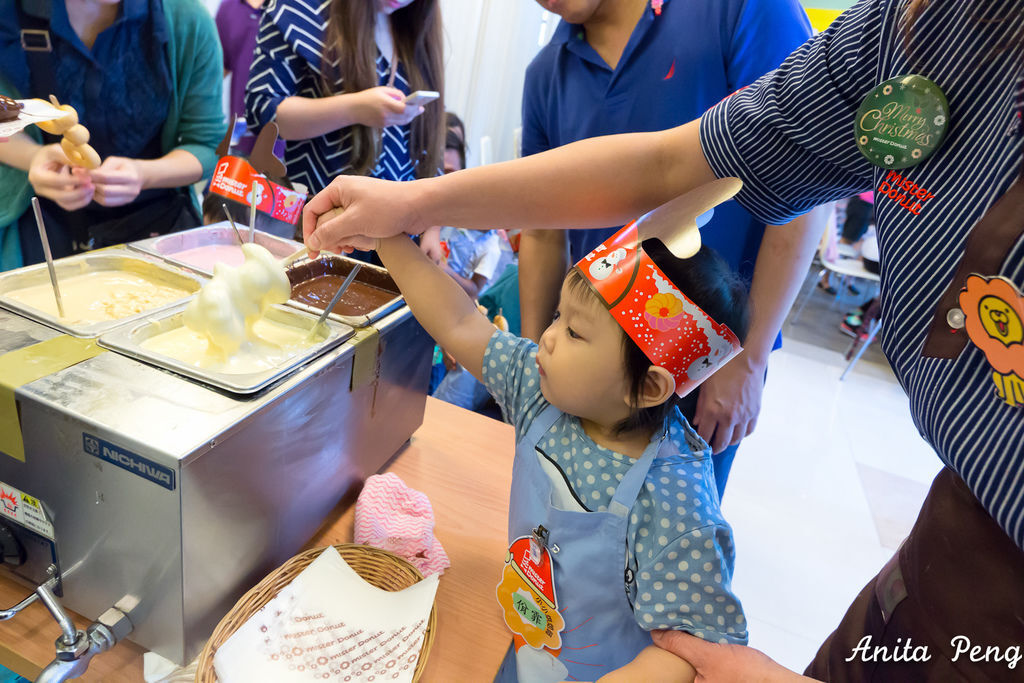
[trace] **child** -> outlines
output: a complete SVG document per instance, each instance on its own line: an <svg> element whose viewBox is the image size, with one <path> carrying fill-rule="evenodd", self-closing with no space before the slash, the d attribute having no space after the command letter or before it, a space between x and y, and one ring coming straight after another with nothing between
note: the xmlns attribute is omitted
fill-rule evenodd
<svg viewBox="0 0 1024 683"><path fill-rule="evenodd" d="M517 441L510 505L510 549L498 595L508 624L517 634L496 681L625 680L693 680L695 673L688 663L652 645L651 629L682 629L713 642L746 643L747 634L741 607L730 588L734 551L731 530L720 512L708 447L679 414L677 389L684 394L740 349L738 341L725 326L743 335L747 326L745 291L721 259L706 247L687 260L676 259L658 240L648 240L636 250L636 228L631 224L574 267L563 283L557 316L538 344L495 329L457 284L426 258L406 236L381 240L378 251L420 323L455 359L486 384L516 429ZM659 294L643 297L633 321L650 315L650 328L678 335L666 358L652 347L644 351L620 326L598 289L639 263L645 251L661 270L630 285L621 307L641 300L637 287L657 285ZM625 240L633 250L614 248ZM654 365L647 354L663 359Z"/></svg>

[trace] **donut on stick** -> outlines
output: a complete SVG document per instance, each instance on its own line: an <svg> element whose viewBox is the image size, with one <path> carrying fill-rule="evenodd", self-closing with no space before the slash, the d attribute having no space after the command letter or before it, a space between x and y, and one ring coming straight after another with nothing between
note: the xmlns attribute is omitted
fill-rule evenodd
<svg viewBox="0 0 1024 683"><path fill-rule="evenodd" d="M78 116L76 110L69 105L61 105L54 95L50 95L50 103L57 109L67 112L66 116L56 119L35 124L45 132L55 135L62 135L61 147L71 164L91 170L99 167L101 163L99 155L88 143L90 136L88 129L84 126L78 123Z"/></svg>

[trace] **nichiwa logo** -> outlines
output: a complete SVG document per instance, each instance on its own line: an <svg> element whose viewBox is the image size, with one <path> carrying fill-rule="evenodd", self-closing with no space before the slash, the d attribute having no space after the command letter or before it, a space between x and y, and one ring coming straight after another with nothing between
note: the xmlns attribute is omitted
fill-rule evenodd
<svg viewBox="0 0 1024 683"><path fill-rule="evenodd" d="M110 463L151 481L169 490L175 490L175 480L174 471L164 466L91 435L83 433L83 450L88 454Z"/></svg>

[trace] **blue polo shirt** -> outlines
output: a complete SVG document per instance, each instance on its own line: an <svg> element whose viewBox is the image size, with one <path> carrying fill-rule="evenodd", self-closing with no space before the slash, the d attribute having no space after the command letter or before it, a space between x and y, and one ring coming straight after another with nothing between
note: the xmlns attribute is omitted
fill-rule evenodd
<svg viewBox="0 0 1024 683"><path fill-rule="evenodd" d="M522 154L526 156L591 137L622 133L664 130L691 121L722 99L771 70L812 34L808 20L797 0L666 0L659 16L648 5L633 32L614 71L586 41L583 26L561 22L548 45L544 47L527 68L523 99ZM702 238L749 282L765 226L733 201L718 207L710 224L702 230ZM571 261L575 263L617 229L575 230L569 234Z"/></svg>

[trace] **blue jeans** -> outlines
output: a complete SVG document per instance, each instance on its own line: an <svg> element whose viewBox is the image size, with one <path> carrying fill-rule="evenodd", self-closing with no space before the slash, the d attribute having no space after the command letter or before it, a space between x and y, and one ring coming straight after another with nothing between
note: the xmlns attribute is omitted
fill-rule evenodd
<svg viewBox="0 0 1024 683"><path fill-rule="evenodd" d="M718 453L712 455L713 468L719 498L720 502L724 496L724 492L727 480L738 448L740 444L730 446Z"/></svg>

